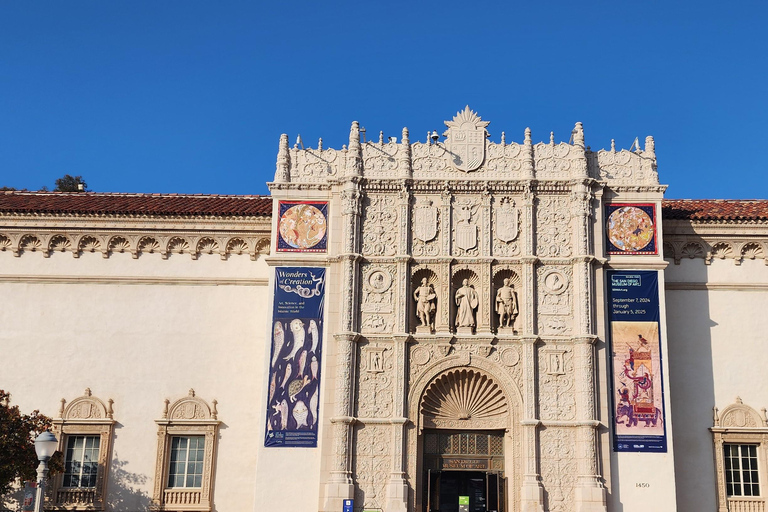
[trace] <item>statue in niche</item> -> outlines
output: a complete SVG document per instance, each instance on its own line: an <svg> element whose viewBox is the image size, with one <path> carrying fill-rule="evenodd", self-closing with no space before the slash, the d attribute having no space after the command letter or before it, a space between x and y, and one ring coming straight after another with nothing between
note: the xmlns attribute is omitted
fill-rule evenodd
<svg viewBox="0 0 768 512"><path fill-rule="evenodd" d="M519 311L518 306L517 296L509 278L505 278L501 287L497 291L495 302L496 302L496 311L499 316L499 328L512 328Z"/></svg>
<svg viewBox="0 0 768 512"><path fill-rule="evenodd" d="M416 302L416 312L420 322L420 327L427 327L431 332L434 328L434 314L436 310L436 293L432 285L427 283L427 278L422 278L421 284L414 292L414 298Z"/></svg>
<svg viewBox="0 0 768 512"><path fill-rule="evenodd" d="M478 307L479 303L477 292L469 284L468 280L464 279L462 283L462 287L457 290L455 297L457 308L455 323L457 328L465 327L470 329L475 326L475 321L474 310Z"/></svg>

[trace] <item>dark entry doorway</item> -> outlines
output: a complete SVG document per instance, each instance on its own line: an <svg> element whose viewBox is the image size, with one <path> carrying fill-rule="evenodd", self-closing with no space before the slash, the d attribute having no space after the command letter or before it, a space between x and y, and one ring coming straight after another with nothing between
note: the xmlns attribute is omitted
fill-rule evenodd
<svg viewBox="0 0 768 512"><path fill-rule="evenodd" d="M500 504L502 500L499 475L493 472L477 471L439 471L427 470L427 499L425 505L426 512L459 512L459 496L469 496L468 512L501 512Z"/></svg>

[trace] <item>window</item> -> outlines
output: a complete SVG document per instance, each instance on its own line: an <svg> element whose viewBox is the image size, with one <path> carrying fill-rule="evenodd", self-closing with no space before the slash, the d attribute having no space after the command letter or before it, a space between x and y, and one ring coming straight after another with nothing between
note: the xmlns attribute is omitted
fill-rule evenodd
<svg viewBox="0 0 768 512"><path fill-rule="evenodd" d="M725 477L726 481L726 492L728 496L760 496L757 457L757 445L728 444L724 444Z"/></svg>
<svg viewBox="0 0 768 512"><path fill-rule="evenodd" d="M67 437L67 446L65 454L65 471L63 477L63 487L67 488L78 487L95 487L98 468L100 437L93 435L71 435Z"/></svg>
<svg viewBox="0 0 768 512"><path fill-rule="evenodd" d="M168 487L175 488L180 487L193 488L197 488L201 487L203 468L203 459L205 440L204 436L174 436L171 442L171 446Z"/></svg>
<svg viewBox="0 0 768 512"><path fill-rule="evenodd" d="M159 427L155 484L152 510L177 511L210 511L213 507L212 489L213 490L216 444L219 423L217 419L216 400L212 400L212 408L207 402L196 396L194 390L190 390L188 396L178 400L172 404L166 399L162 419L156 421Z"/></svg>
<svg viewBox="0 0 768 512"><path fill-rule="evenodd" d="M766 482L765 468L768 461L768 420L765 416L765 408L762 415L752 408L746 405L737 396L736 403L729 405L719 414L715 407L714 425L711 429L714 441L717 476L717 489L719 510L729 510L733 512L744 512L756 510L764 510L766 499L761 495L760 482Z"/></svg>
<svg viewBox="0 0 768 512"><path fill-rule="evenodd" d="M107 405L99 399L92 396L90 389L86 389L84 395L73 400L68 404L63 398L58 419L53 420L53 430L59 441L59 451L63 452L65 465L63 473L53 477L51 481L51 499L56 509L79 510L105 510L106 493L115 420L113 419L112 400L108 400Z"/></svg>

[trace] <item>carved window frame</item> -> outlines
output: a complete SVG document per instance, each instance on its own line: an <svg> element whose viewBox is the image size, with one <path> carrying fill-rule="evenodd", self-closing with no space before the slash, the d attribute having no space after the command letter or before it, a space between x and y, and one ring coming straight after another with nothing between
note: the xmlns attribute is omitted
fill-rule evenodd
<svg viewBox="0 0 768 512"><path fill-rule="evenodd" d="M95 487L75 487L69 488L63 486L63 474L56 475L51 480L50 496L51 504L56 508L65 508L69 510L91 510L102 511L106 509L107 488L114 435L115 422L112 408L113 400L109 399L107 405L100 399L92 396L91 390L87 388L83 396L76 398L67 404L66 400L62 397L59 418L53 420L52 431L59 441L58 451L66 455L66 449L70 436L84 435L89 436L99 435L100 441L96 483Z"/></svg>
<svg viewBox="0 0 768 512"><path fill-rule="evenodd" d="M727 512L731 510L751 510L754 505L766 503L768 495L765 489L768 484L768 420L765 407L761 410L762 415L750 406L743 404L741 398L737 397L735 403L728 406L720 413L715 406L714 411L714 425L710 430L713 435L714 451L717 483L716 487L718 502L718 512ZM726 487L724 444L752 445L757 446L758 480L760 487L760 496L727 496Z"/></svg>
<svg viewBox="0 0 768 512"><path fill-rule="evenodd" d="M191 388L187 396L172 403L166 398L162 418L154 421L158 424L158 439L152 510L173 511L185 512L190 511L211 511L213 507L213 487L219 427L221 422L217 419L217 400L211 401L212 407L204 400L196 396L195 391ZM169 487L168 482L172 439L179 436L205 436L202 484L200 488Z"/></svg>

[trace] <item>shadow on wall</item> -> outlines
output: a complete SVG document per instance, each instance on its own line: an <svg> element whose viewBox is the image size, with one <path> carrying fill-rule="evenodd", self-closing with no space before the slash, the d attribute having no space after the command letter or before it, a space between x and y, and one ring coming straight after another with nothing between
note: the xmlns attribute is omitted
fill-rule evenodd
<svg viewBox="0 0 768 512"><path fill-rule="evenodd" d="M131 512L144 512L150 509L151 498L147 492L143 490L149 480L146 475L129 472L124 467L129 463L124 460L120 460L117 453L115 453L110 470L107 494L107 510Z"/></svg>

